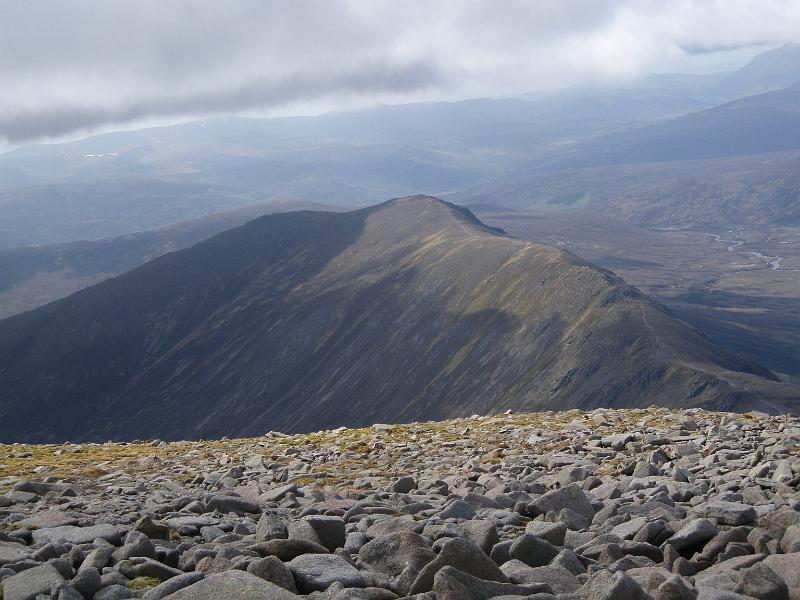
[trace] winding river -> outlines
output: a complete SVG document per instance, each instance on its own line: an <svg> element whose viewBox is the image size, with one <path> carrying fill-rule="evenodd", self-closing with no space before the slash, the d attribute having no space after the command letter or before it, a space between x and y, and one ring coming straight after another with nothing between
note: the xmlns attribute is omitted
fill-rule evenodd
<svg viewBox="0 0 800 600"><path fill-rule="evenodd" d="M771 270L776 271L784 270L781 267L781 263L784 259L784 257L775 257L767 256L759 252L751 251L745 251L742 253L750 255L765 262ZM708 236L713 237L716 242L725 243L729 244L727 247L728 252L735 252L737 248L745 244L745 240L730 240L724 239L721 235L707 232L699 232Z"/></svg>

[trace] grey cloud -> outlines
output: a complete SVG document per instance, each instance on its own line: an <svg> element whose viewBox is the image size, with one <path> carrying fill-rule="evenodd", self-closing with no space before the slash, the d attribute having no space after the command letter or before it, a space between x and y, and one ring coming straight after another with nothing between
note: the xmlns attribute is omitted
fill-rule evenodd
<svg viewBox="0 0 800 600"><path fill-rule="evenodd" d="M345 72L315 74L307 76L297 75L281 79L254 79L235 85L210 90L200 95L175 93L148 99L132 98L117 106L93 106L77 103L31 109L7 115L0 114L0 130L10 143L21 142L32 138L63 135L108 123L122 123L154 117L165 117L218 112L244 111L256 106L285 104L297 100L345 91L352 93L401 92L411 89L420 89L442 83L444 77L433 65L420 63L402 65L366 64Z"/></svg>
<svg viewBox="0 0 800 600"><path fill-rule="evenodd" d="M683 55L757 43L791 41L800 33L800 4L793 0L672 0L559 0L555 2L532 2L528 0L306 0L234 0L138 0L132 3L95 0L43 0L36 2L2 2L0 10L0 139L17 143L146 119L268 110L296 103L412 99L423 96L460 97L634 77Z"/></svg>

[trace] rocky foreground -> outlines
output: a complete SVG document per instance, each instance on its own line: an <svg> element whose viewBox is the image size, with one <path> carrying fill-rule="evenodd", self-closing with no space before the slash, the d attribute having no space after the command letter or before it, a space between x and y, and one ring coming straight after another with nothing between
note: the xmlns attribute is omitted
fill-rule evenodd
<svg viewBox="0 0 800 600"><path fill-rule="evenodd" d="M800 599L800 418L657 409L519 414L288 436L274 432L259 438L208 442L0 446L0 576L3 600L110 600L133 598L182 600L216 598L239 600L310 598L378 600L405 597L457 600L495 598L657 600L759 598L765 600Z"/></svg>

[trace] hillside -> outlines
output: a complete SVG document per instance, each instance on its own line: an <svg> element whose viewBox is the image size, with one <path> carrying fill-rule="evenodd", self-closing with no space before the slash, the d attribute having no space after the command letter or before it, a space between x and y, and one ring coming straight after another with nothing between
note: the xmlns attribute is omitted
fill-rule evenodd
<svg viewBox="0 0 800 600"><path fill-rule="evenodd" d="M188 247L223 231L240 225L265 214L305 209L330 209L343 210L339 208L300 202L258 204L226 211L152 230L106 239L0 250L0 319L32 309L63 297L113 276L121 274L161 255Z"/></svg>
<svg viewBox="0 0 800 600"><path fill-rule="evenodd" d="M524 408L670 405L782 411L790 392L765 369L731 357L612 274L554 248L512 239L484 226L470 212L429 197L412 197L349 213L298 212L266 216L36 310L0 322L0 439L5 441L209 437L253 434L271 429L305 431L326 427L429 419Z"/></svg>
<svg viewBox="0 0 800 600"><path fill-rule="evenodd" d="M705 226L725 227L747 225L751 226L800 225L800 152L794 151L700 160L683 160L577 168L549 171L530 170L491 180L447 197L460 203L499 204L506 207L553 211L584 209L638 225L672 227Z"/></svg>
<svg viewBox="0 0 800 600"><path fill-rule="evenodd" d="M535 167L560 168L716 158L800 149L800 83L789 87L735 100L710 108L643 126L596 136L567 147L561 152L554 153L553 158L535 162Z"/></svg>
<svg viewBox="0 0 800 600"><path fill-rule="evenodd" d="M731 99L758 94L772 90L784 88L800 82L800 44L788 44L760 54L755 57L747 64L741 68L706 87L705 94L719 99Z"/></svg>

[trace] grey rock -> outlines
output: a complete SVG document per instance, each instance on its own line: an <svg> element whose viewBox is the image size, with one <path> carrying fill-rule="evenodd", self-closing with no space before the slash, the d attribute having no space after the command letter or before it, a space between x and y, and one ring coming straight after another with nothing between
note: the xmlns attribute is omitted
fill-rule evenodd
<svg viewBox="0 0 800 600"><path fill-rule="evenodd" d="M717 534L717 525L706 519L693 519L685 525L678 531L674 535L669 538L669 542L679 553L692 548L700 546L712 538Z"/></svg>
<svg viewBox="0 0 800 600"><path fill-rule="evenodd" d="M364 545L358 553L359 562L373 570L385 573L393 578L402 577L402 581L397 581L396 585L404 593L408 592L415 579L423 568L437 557L436 553L432 551L425 540L418 534L411 532L399 532L377 538Z"/></svg>
<svg viewBox="0 0 800 600"><path fill-rule="evenodd" d="M477 545L470 541L462 538L453 538L444 544L435 559L425 565L415 580L409 591L410 595L431 591L433 587L434 578L436 573L445 566L450 566L481 579L508 583L508 579L499 568Z"/></svg>
<svg viewBox="0 0 800 600"><path fill-rule="evenodd" d="M84 596L68 584L62 582L56 584L51 588L50 597L53 600L85 600Z"/></svg>
<svg viewBox="0 0 800 600"><path fill-rule="evenodd" d="M787 554L796 552L800 552L800 525L791 525L786 530L780 541L780 545L783 552Z"/></svg>
<svg viewBox="0 0 800 600"><path fill-rule="evenodd" d="M756 517L756 512L753 507L742 503L717 500L706 504L705 516L709 518L715 518L720 524L731 525L739 525L755 521Z"/></svg>
<svg viewBox="0 0 800 600"><path fill-rule="evenodd" d="M116 569L123 575L129 579L134 579L140 577L151 577L159 579L163 581L184 573L178 569L175 569L153 559L136 557L135 558L123 561L116 566Z"/></svg>
<svg viewBox="0 0 800 600"><path fill-rule="evenodd" d="M527 596L538 593L551 593L552 591L548 585L538 583L522 585L483 580L458 570L450 566L445 566L436 573L432 590L436 596L437 600L482 600L510 595Z"/></svg>
<svg viewBox="0 0 800 600"><path fill-rule="evenodd" d="M566 524L561 522L530 521L526 526L525 532L547 541L556 546L563 546L567 528Z"/></svg>
<svg viewBox="0 0 800 600"><path fill-rule="evenodd" d="M99 547L90 552L83 561L78 571L79 572L82 570L89 568L93 568L100 571L109 564L113 549L112 547Z"/></svg>
<svg viewBox="0 0 800 600"><path fill-rule="evenodd" d="M69 525L49 528L45 528L33 531L32 536L35 544L43 544L51 542L63 541L75 544L83 544L90 543L97 538L103 539L115 545L120 543L120 534L118 529L111 525L106 525L101 524L87 527L79 527Z"/></svg>
<svg viewBox="0 0 800 600"><path fill-rule="evenodd" d="M204 574L199 572L191 572L171 578L152 588L144 593L143 600L160 600L184 588L194 584L204 579Z"/></svg>
<svg viewBox="0 0 800 600"><path fill-rule="evenodd" d="M580 591L579 595L582 600L650 600L648 595L635 580L623 572L599 571L593 574Z"/></svg>
<svg viewBox="0 0 800 600"><path fill-rule="evenodd" d="M344 546L346 539L345 522L341 517L321 515L304 516L301 520L289 524L287 529L289 539L301 539L320 544L332 552L336 549Z"/></svg>
<svg viewBox="0 0 800 600"><path fill-rule="evenodd" d="M548 492L533 501L532 504L540 513L558 512L565 508L569 508L589 521L594 517L595 511L588 497L578 484L574 483L562 488Z"/></svg>
<svg viewBox="0 0 800 600"><path fill-rule="evenodd" d="M519 560L531 567L538 567L548 564L560 551L549 542L530 534L524 534L515 540L509 549L509 558Z"/></svg>
<svg viewBox="0 0 800 600"><path fill-rule="evenodd" d="M541 583L547 584L555 594L566 594L574 592L581 587L581 583L574 574L562 566L558 565L549 565L538 567L531 567L518 560L511 560L500 567L512 583L522 584Z"/></svg>
<svg viewBox="0 0 800 600"><path fill-rule="evenodd" d="M777 574L787 585L791 600L800 600L800 553L793 553L789 554L776 554L765 557L763 561L764 565Z"/></svg>
<svg viewBox="0 0 800 600"><path fill-rule="evenodd" d="M165 524L155 522L148 516L144 516L135 523L133 530L142 533L151 539L155 539L168 540L170 536L170 528Z"/></svg>
<svg viewBox="0 0 800 600"><path fill-rule="evenodd" d="M472 506L461 500L455 500L449 504L439 513L438 517L441 519L464 519L468 520L475 517L476 513Z"/></svg>
<svg viewBox="0 0 800 600"><path fill-rule="evenodd" d="M297 588L291 570L280 560L275 555L251 561L247 568L247 572L258 577L283 588L293 593L297 593Z"/></svg>
<svg viewBox="0 0 800 600"><path fill-rule="evenodd" d="M118 562L135 557L144 557L156 559L157 555L155 547L151 540L144 534L134 530L129 532L125 539L124 546L113 551L112 555L113 561Z"/></svg>
<svg viewBox="0 0 800 600"><path fill-rule="evenodd" d="M785 581L767 566L762 562L739 572L739 580L734 591L738 593L756 598L760 600L789 600L789 592L788 587Z"/></svg>
<svg viewBox="0 0 800 600"><path fill-rule="evenodd" d="M709 587L698 588L698 593L697 600L752 600L752 597L740 594L733 591L725 590Z"/></svg>
<svg viewBox="0 0 800 600"><path fill-rule="evenodd" d="M296 493L298 489L296 485L291 483L281 486L266 491L258 497L260 502L278 502L284 498L288 493Z"/></svg>
<svg viewBox="0 0 800 600"><path fill-rule="evenodd" d="M663 582L653 594L654 600L695 600L698 594L694 587L690 586L684 578L678 575L674 575Z"/></svg>
<svg viewBox="0 0 800 600"><path fill-rule="evenodd" d="M286 522L281 516L273 512L264 512L258 520L255 536L257 541L267 541L275 539L286 539L288 535Z"/></svg>
<svg viewBox="0 0 800 600"><path fill-rule="evenodd" d="M262 556L277 556L282 562L287 562L298 556L306 554L325 554L329 553L328 549L321 545L307 540L295 539L277 539L259 543L248 547Z"/></svg>
<svg viewBox="0 0 800 600"><path fill-rule="evenodd" d="M464 533L464 537L475 543L488 555L495 544L499 542L499 537L497 528L492 521L484 520L474 520L465 522L459 526Z"/></svg>
<svg viewBox="0 0 800 600"><path fill-rule="evenodd" d="M210 511L218 510L223 513L233 513L239 515L258 513L261 512L260 506L254 501L236 496L231 496L215 495L207 502L207 510Z"/></svg>
<svg viewBox="0 0 800 600"><path fill-rule="evenodd" d="M51 565L46 563L23 571L2 581L3 596L4 600L34 600L38 594L48 594L53 586L64 581L64 577Z"/></svg>
<svg viewBox="0 0 800 600"><path fill-rule="evenodd" d="M96 593L93 600L124 600L136 597L136 593L131 589L123 585L115 584L103 588Z"/></svg>
<svg viewBox="0 0 800 600"><path fill-rule="evenodd" d="M4 565L21 561L27 558L29 554L26 547L20 544L13 543L9 543L6 545L0 543L0 567L4 566Z"/></svg>
<svg viewBox="0 0 800 600"><path fill-rule="evenodd" d="M406 476L398 479L391 484L388 488L390 492L404 494L416 489L417 485L415 479L410 476Z"/></svg>
<svg viewBox="0 0 800 600"><path fill-rule="evenodd" d="M86 567L79 570L71 582L71 586L86 598L92 598L96 592L101 588L101 575L98 569L91 567Z"/></svg>
<svg viewBox="0 0 800 600"><path fill-rule="evenodd" d="M310 554L297 557L287 564L294 576L299 590L306 594L316 591L325 591L333 582L340 582L346 587L363 587L365 583L364 576L352 565L338 555L322 554Z"/></svg>
<svg viewBox="0 0 800 600"><path fill-rule="evenodd" d="M299 596L280 587L243 571L232 570L222 573L214 574L164 597L164 600L194 600L207 599L242 600L299 600Z"/></svg>

